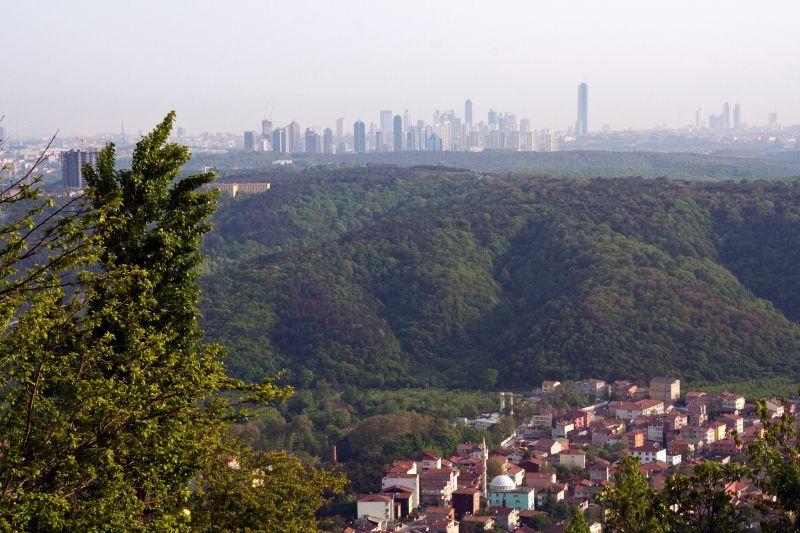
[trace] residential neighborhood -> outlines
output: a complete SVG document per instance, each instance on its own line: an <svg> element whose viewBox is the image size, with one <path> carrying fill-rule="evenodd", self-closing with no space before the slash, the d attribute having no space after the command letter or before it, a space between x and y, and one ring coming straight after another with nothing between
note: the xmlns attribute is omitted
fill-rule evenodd
<svg viewBox="0 0 800 533"><path fill-rule="evenodd" d="M515 413L515 429L496 447L489 450L485 441L460 443L452 455L443 458L429 452L388 464L378 493L361 495L357 502L357 518L344 532L441 532L506 531L525 533L537 531L560 532L576 513L583 513L592 533L603 531L605 511L595 500L605 487L613 485L620 460L626 456L635 456L652 489L662 488L668 477L708 460L723 463L740 461L744 445L762 435L760 418L744 396L728 391L717 394L695 390L682 392L680 379L655 376L647 386L623 380L608 383L596 378L576 382L542 381L541 386L525 393L501 392L498 412L486 413L472 420L460 419L454 423L488 429ZM770 399L765 404L772 418L797 409L797 400ZM726 488L735 502L756 489L745 478ZM586 398L586 405L569 405L568 398Z"/></svg>

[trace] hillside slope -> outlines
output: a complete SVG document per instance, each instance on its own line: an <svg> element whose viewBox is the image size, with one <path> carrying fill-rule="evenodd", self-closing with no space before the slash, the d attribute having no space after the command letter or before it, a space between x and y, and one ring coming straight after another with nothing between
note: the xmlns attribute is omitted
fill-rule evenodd
<svg viewBox="0 0 800 533"><path fill-rule="evenodd" d="M368 168L308 172L276 185L268 195L237 199L223 206L207 248L211 256L203 303L209 336L231 347L230 372L252 380L288 367L291 379L324 379L333 383L372 386L426 385L491 386L481 381L483 368L497 368L502 383L523 387L546 377L679 375L688 380L717 381L800 373L800 283L800 187L794 184L761 182L716 184L633 179L571 181L540 177L500 177L468 172L427 169Z"/></svg>

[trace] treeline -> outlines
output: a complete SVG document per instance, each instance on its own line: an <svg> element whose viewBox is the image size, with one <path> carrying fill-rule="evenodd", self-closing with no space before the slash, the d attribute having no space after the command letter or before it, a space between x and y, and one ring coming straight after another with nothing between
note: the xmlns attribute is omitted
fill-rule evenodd
<svg viewBox="0 0 800 533"><path fill-rule="evenodd" d="M546 377L577 378L583 376L646 378L654 374L674 374L691 381L713 382L797 375L800 346L800 283L794 271L800 257L800 186L787 182L707 183L637 179L564 180L531 176L496 176L463 171L423 168L365 167L310 170L275 184L269 194L238 198L224 204L206 246L210 256L204 283L205 326L210 336L232 347L228 371L251 380L287 368L289 382L298 383L307 369L333 386L395 387L441 385L465 387L527 386Z"/></svg>
<svg viewBox="0 0 800 533"><path fill-rule="evenodd" d="M206 165L217 167L223 172L222 179L226 179L229 172L235 175L237 180L246 179L248 174L254 176L286 176L317 166L336 166L393 165L403 167L427 166L457 168L496 173L539 173L572 178L614 178L637 176L649 178L666 177L691 180L706 180L779 179L800 176L800 162L790 153L758 157L727 154L669 153L654 151L636 151L574 150L547 153L489 150L480 152L398 152L332 155L318 154L287 154L238 152L224 155L198 155L190 164L199 169ZM272 160L289 158L294 164L288 167L272 165Z"/></svg>

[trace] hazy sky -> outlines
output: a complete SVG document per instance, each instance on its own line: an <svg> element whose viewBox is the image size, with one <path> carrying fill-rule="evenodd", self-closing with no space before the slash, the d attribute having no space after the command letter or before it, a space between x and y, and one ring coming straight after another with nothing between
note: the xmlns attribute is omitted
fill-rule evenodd
<svg viewBox="0 0 800 533"><path fill-rule="evenodd" d="M766 123L768 111L776 110L782 124L800 123L800 2L796 0L589 1L347 0L134 0L0 0L2 29L0 109L12 134L48 134L59 127L64 135L119 130L122 120L128 133L149 128L170 109L178 110L178 122L192 132L253 130L267 112L279 126L296 119L304 126L332 126L337 116L344 116L349 129L356 118L376 122L379 109L410 110L413 119L430 120L434 110L454 109L462 116L464 99L473 99L476 116L484 120L489 107L530 118L537 127L565 128L575 123L577 83L589 82L590 127L597 130L605 123L616 129L690 124L698 105L717 113L724 101L741 102L745 123Z"/></svg>

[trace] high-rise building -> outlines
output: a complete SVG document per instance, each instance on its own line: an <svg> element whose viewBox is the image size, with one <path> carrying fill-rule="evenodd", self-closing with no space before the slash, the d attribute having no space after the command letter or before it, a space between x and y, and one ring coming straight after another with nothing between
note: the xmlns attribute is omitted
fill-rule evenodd
<svg viewBox="0 0 800 533"><path fill-rule="evenodd" d="M280 153L287 153L287 135L286 128L277 128L273 130L272 139L272 151Z"/></svg>
<svg viewBox="0 0 800 533"><path fill-rule="evenodd" d="M490 109L488 113L488 123L491 127L491 125L496 125L498 122L498 114L492 109Z"/></svg>
<svg viewBox="0 0 800 533"><path fill-rule="evenodd" d="M464 119L467 126L471 128L473 121L473 105L471 100L467 99L465 102L465 110Z"/></svg>
<svg viewBox="0 0 800 533"><path fill-rule="evenodd" d="M354 124L354 152L362 154L366 152L366 133L364 121L358 120Z"/></svg>
<svg viewBox="0 0 800 533"><path fill-rule="evenodd" d="M62 180L65 188L78 189L85 187L85 183L83 175L83 170L86 165L89 165L96 169L99 155L97 149L91 149L89 150L70 150L61 153Z"/></svg>
<svg viewBox="0 0 800 533"><path fill-rule="evenodd" d="M257 135L255 131L245 131L243 137L244 151L256 151L256 135Z"/></svg>
<svg viewBox="0 0 800 533"><path fill-rule="evenodd" d="M701 106L696 110L695 119L695 127L698 131L705 128L705 120L703 107Z"/></svg>
<svg viewBox="0 0 800 533"><path fill-rule="evenodd" d="M733 110L733 128L736 130L740 130L742 125L741 120L741 107L739 103L735 103Z"/></svg>
<svg viewBox="0 0 800 533"><path fill-rule="evenodd" d="M777 112L770 112L769 115L769 129L771 132L780 131L780 125L778 122L778 116Z"/></svg>
<svg viewBox="0 0 800 533"><path fill-rule="evenodd" d="M344 119L345 118L341 117L336 120L336 142L341 142L341 141L344 137Z"/></svg>
<svg viewBox="0 0 800 533"><path fill-rule="evenodd" d="M299 124L295 121L293 121L286 127L287 131L287 144L286 151L290 153L301 152L303 148L302 143L303 143Z"/></svg>
<svg viewBox="0 0 800 533"><path fill-rule="evenodd" d="M325 128L323 132L323 153L328 154L332 154L333 152L334 141L333 136L333 131L329 128Z"/></svg>
<svg viewBox="0 0 800 533"><path fill-rule="evenodd" d="M261 135L262 139L270 139L272 136L273 125L271 120L267 119L263 119L261 123Z"/></svg>
<svg viewBox="0 0 800 533"><path fill-rule="evenodd" d="M401 115L396 115L393 120L393 147L395 152L399 152L403 151L403 121Z"/></svg>
<svg viewBox="0 0 800 533"><path fill-rule="evenodd" d="M588 135L589 130L588 123L588 86L585 82L578 85L578 96L577 119L575 131L577 136L583 136Z"/></svg>
<svg viewBox="0 0 800 533"><path fill-rule="evenodd" d="M722 129L726 130L730 129L731 125L730 116L730 106L728 102L723 103L723 108L721 116L722 125Z"/></svg>
<svg viewBox="0 0 800 533"><path fill-rule="evenodd" d="M177 141L180 144L185 144L186 140L186 131L184 127L177 127L176 131Z"/></svg>
<svg viewBox="0 0 800 533"><path fill-rule="evenodd" d="M336 122L336 135L335 140L337 153L345 153L345 141L344 122L344 118L338 118Z"/></svg>
<svg viewBox="0 0 800 533"><path fill-rule="evenodd" d="M384 152L387 148L384 133L381 129L375 132L375 152Z"/></svg>
<svg viewBox="0 0 800 533"><path fill-rule="evenodd" d="M305 137L305 152L315 154L320 152L321 145L320 147L321 142L320 135L309 128L307 128L304 135Z"/></svg>
<svg viewBox="0 0 800 533"><path fill-rule="evenodd" d="M411 123L411 116L409 111L405 109L403 116L403 133L407 132L412 126Z"/></svg>
<svg viewBox="0 0 800 533"><path fill-rule="evenodd" d="M392 111L388 110L381 110L380 113L380 129L383 133L384 142L388 142L392 135L393 131L393 125L392 127L393 120L393 116Z"/></svg>

